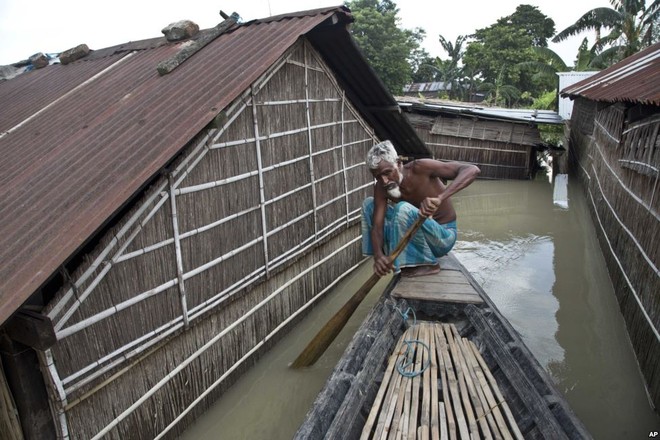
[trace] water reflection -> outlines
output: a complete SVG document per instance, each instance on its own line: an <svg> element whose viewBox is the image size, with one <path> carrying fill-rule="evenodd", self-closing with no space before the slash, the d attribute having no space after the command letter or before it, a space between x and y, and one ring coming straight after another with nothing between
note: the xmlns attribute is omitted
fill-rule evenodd
<svg viewBox="0 0 660 440"><path fill-rule="evenodd" d="M560 304L552 293L555 282L555 273L553 269L554 245L551 237L545 236L510 234L509 238L501 241L485 240L481 237L473 241L463 235L456 251L460 259L473 273L478 281L501 310L507 310L508 319L516 329L524 329L523 340L529 346L535 347L535 354L542 365L547 365L552 361L564 361L564 349L556 342L555 335L559 327L555 316Z"/></svg>
<svg viewBox="0 0 660 440"><path fill-rule="evenodd" d="M307 345L310 340L320 329L347 301L372 274L371 264L367 262L343 280L288 334L267 353L245 374L205 413L196 420L179 438L185 440L282 440L291 439L304 419L316 396L323 386L359 326L371 309L390 280L391 276L382 278L356 310L347 324L323 355L313 366L298 370L290 369L289 365Z"/></svg>
<svg viewBox="0 0 660 440"><path fill-rule="evenodd" d="M569 209L553 206L552 187L545 178L533 181L478 181L453 198L459 217L459 241L455 248L456 255L473 274L549 373L595 439L619 439L648 438L650 432L660 431L660 421L650 406L591 222L584 197L576 182L569 182ZM180 438L187 439L290 439L302 421L307 410L355 331L388 280L382 280L362 304L345 330L314 367L299 372L287 368L318 330L370 275L370 263L363 266L323 300L307 317L268 353Z"/></svg>
<svg viewBox="0 0 660 440"><path fill-rule="evenodd" d="M658 431L660 421L650 406L643 383L605 266L591 221L585 199L576 181L569 182L569 208L565 209L552 205L552 187L544 177L533 181L479 181L453 198L459 217L459 241L454 251L518 332L539 361L549 372L576 412L596 439L647 438L650 431Z"/></svg>

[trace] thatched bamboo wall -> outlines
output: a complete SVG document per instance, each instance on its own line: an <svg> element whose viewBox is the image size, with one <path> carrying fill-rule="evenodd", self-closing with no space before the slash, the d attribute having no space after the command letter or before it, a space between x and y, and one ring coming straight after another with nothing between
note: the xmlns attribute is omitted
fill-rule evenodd
<svg viewBox="0 0 660 440"><path fill-rule="evenodd" d="M536 156L536 146L541 143L540 135L537 127L523 124L456 117L449 117L412 113L407 113L408 118L418 134L436 159L466 162L473 163L481 168L480 178L507 179L527 179L531 177Z"/></svg>
<svg viewBox="0 0 660 440"><path fill-rule="evenodd" d="M319 297L360 261L359 221L361 201L369 194L372 180L364 165L365 152L377 139L349 103L326 65L303 39L216 119L220 126L203 131L170 167L169 173L158 179L104 237L49 305L47 312L55 324L58 340L54 347L40 354L58 430L73 439L106 438L174 438L239 376Z"/></svg>
<svg viewBox="0 0 660 440"><path fill-rule="evenodd" d="M660 165L660 114L657 107L626 104L598 104L578 98L575 103L571 125L569 150L576 169L583 181L601 245L633 346L656 407L660 407L660 273L658 269L660 258L659 234L660 230L660 186L658 182ZM584 120L585 115L593 115L590 120Z"/></svg>
<svg viewBox="0 0 660 440"><path fill-rule="evenodd" d="M2 361L0 358L0 432L3 440L23 440L23 435L17 409L2 366Z"/></svg>

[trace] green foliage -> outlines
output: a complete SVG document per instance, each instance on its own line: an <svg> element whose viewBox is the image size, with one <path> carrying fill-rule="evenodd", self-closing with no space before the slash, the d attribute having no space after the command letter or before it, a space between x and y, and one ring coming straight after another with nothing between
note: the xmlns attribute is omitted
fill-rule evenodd
<svg viewBox="0 0 660 440"><path fill-rule="evenodd" d="M484 82L492 84L506 84L521 89L522 79L519 64L534 57L531 43L532 39L525 31L508 24L496 24L487 28L478 30L475 35L476 41L470 43L463 58L464 64L479 74Z"/></svg>
<svg viewBox="0 0 660 440"><path fill-rule="evenodd" d="M448 99L462 99L464 94L463 84L464 73L460 63L464 53L463 46L468 36L459 35L453 43L439 34L439 42L450 58L441 62L441 72L442 70L441 80L445 83L446 89L446 94Z"/></svg>
<svg viewBox="0 0 660 440"><path fill-rule="evenodd" d="M599 70L607 66L602 66L595 52L595 49L590 49L588 46L588 39L584 38L579 47L574 63L573 70L576 71Z"/></svg>
<svg viewBox="0 0 660 440"><path fill-rule="evenodd" d="M503 25L508 24L516 28L524 30L532 39L532 45L538 47L547 47L547 41L555 34L555 24L553 20L542 13L537 7L529 5L522 4L517 7L515 12L511 15L506 17L501 18L496 22Z"/></svg>
<svg viewBox="0 0 660 440"><path fill-rule="evenodd" d="M533 102L530 108L534 109L543 110L556 110L557 106L557 90L555 89L543 93L537 98L533 98Z"/></svg>
<svg viewBox="0 0 660 440"><path fill-rule="evenodd" d="M398 8L392 0L353 0L346 3L355 18L351 32L364 55L388 89L394 94L402 93L403 86L411 82L413 70L417 71L428 55L420 46L425 34L422 29L407 30L399 28Z"/></svg>
<svg viewBox="0 0 660 440"><path fill-rule="evenodd" d="M494 24L486 28L477 30L473 36L474 40L469 43L462 61L466 67L478 74L484 83L480 88L488 93L490 101L499 105L524 105L531 104L531 98L549 89L555 88L556 77L547 75L539 75L539 67L548 62L534 51L538 48L546 48L548 39L555 33L554 21L540 12L537 7L526 5L519 5L513 14L501 18Z"/></svg>
<svg viewBox="0 0 660 440"><path fill-rule="evenodd" d="M562 145L564 137L564 125L539 124L538 126L541 138L543 142L559 147ZM530 108L540 110L557 110L557 89L549 91L542 94L538 98L534 98Z"/></svg>
<svg viewBox="0 0 660 440"><path fill-rule="evenodd" d="M439 81L441 77L441 73L440 69L437 64L441 62L439 57L434 57L426 56L425 58L421 59L419 64L412 74L412 83L421 83L428 82Z"/></svg>
<svg viewBox="0 0 660 440"><path fill-rule="evenodd" d="M480 84L478 88L480 91L485 92L485 101L492 105L509 107L518 101L522 94L519 89L509 84L505 83L503 76L504 76L504 70L502 67L500 74L496 80L492 83L486 81Z"/></svg>
<svg viewBox="0 0 660 440"><path fill-rule="evenodd" d="M539 129L541 140L546 143L552 145L556 147L561 147L563 143L564 139L564 126L562 125L540 124L538 127Z"/></svg>
<svg viewBox="0 0 660 440"><path fill-rule="evenodd" d="M540 85L539 89L541 94L546 90L554 88L556 80L556 72L569 70L561 57L549 48L545 47L533 47L535 58L518 64L521 70L529 72L534 83Z"/></svg>
<svg viewBox="0 0 660 440"><path fill-rule="evenodd" d="M426 57L418 67L413 74L413 78L414 82L428 82L437 81L445 83L446 90L440 92L438 97L444 99L462 99L464 94L463 81L464 83L464 74L462 66L460 64L463 54L463 45L466 40L467 36L458 36L455 42L448 41L440 34L439 39L440 44L450 57L445 60L438 57L434 58Z"/></svg>
<svg viewBox="0 0 660 440"><path fill-rule="evenodd" d="M561 42L571 36L590 30L595 31L595 42L590 51L593 65L606 67L658 41L658 34L657 29L660 18L660 0L654 0L647 9L645 0L611 0L612 8L601 7L590 10L581 16L576 22L560 32L553 38L553 42ZM603 31L607 32L604 36Z"/></svg>

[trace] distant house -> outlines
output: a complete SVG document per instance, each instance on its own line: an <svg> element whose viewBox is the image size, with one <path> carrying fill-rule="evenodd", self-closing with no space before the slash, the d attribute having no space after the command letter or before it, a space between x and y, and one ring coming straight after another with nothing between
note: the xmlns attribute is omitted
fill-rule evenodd
<svg viewBox="0 0 660 440"><path fill-rule="evenodd" d="M172 41L162 37L92 51L74 62L45 66L0 83L0 177L0 333L0 394L3 399L0 422L3 438L134 438L175 437L289 328L323 294L361 261L359 221L361 202L371 192L372 178L364 164L366 150L379 140L390 139L402 155L427 158L430 154L357 48L346 27L354 20L346 7L335 7L289 14L238 24L234 15L213 28Z"/></svg>
<svg viewBox="0 0 660 440"><path fill-rule="evenodd" d="M442 95L447 95L452 89L452 84L440 81L438 82L412 83L404 86L403 91L403 96L409 96L413 97L435 99L442 98ZM477 92L470 95L469 102L482 102L486 96L482 93Z"/></svg>
<svg viewBox="0 0 660 440"><path fill-rule="evenodd" d="M537 152L545 148L540 137L538 124L564 124L555 112L533 110L492 108L475 105L436 100L401 97L397 101L419 136L425 143L434 158L441 160L452 160L473 163L479 166L481 170L480 178L503 179L530 179L536 170L537 160Z"/></svg>
<svg viewBox="0 0 660 440"><path fill-rule="evenodd" d="M574 101L568 149L574 170L584 184L600 243L637 358L656 408L660 408L660 156L660 44L656 44L588 78L562 90L561 95Z"/></svg>
<svg viewBox="0 0 660 440"><path fill-rule="evenodd" d="M573 71L571 72L558 72L557 74L559 78L559 86L558 90L562 90L597 73L597 71L581 71L579 72ZM565 120L570 120L572 115L573 101L569 98L560 96L558 102L558 114Z"/></svg>
<svg viewBox="0 0 660 440"><path fill-rule="evenodd" d="M451 84L443 82L428 82L424 83L414 83L403 86L403 96L409 96L431 98L439 98L440 94L444 92L449 92L451 89Z"/></svg>

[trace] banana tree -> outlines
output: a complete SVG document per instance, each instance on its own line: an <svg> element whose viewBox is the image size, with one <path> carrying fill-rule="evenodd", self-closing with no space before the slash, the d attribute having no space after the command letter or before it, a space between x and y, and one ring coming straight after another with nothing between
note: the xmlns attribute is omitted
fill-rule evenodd
<svg viewBox="0 0 660 440"><path fill-rule="evenodd" d="M557 42L563 41L570 37L589 30L595 31L596 35L595 42L590 51L598 55L605 53L603 60L609 59L615 61L620 60L637 52L643 48L652 44L658 39L654 30L660 18L660 0L654 0L647 8L645 0L611 0L612 8L601 7L593 9L582 15L576 22L557 34L552 41Z"/></svg>

